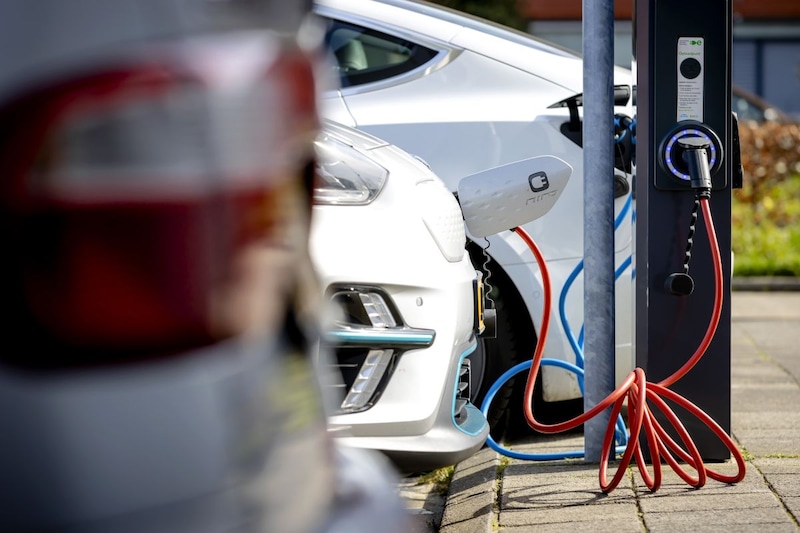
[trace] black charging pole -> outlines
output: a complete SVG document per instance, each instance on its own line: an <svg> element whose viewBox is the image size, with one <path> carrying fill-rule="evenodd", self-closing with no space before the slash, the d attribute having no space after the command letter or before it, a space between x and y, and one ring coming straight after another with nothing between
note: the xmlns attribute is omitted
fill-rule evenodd
<svg viewBox="0 0 800 533"><path fill-rule="evenodd" d="M710 180L710 205L723 263L723 305L719 325L704 357L687 375L670 387L709 414L725 431L730 432L730 357L731 197L732 171L737 160L733 143L734 122L731 111L731 0L635 0L634 21L634 71L637 79L635 210L635 345L637 366L644 368L649 382L659 382L680 368L699 346L711 319L714 296L714 270L703 218L697 214L696 199L702 180ZM676 411L706 461L728 460L730 451L701 422L678 407Z"/></svg>

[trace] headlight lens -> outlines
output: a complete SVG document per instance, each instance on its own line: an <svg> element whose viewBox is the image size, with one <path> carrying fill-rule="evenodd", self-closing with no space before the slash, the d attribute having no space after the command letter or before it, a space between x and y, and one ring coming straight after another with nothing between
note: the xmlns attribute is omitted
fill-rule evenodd
<svg viewBox="0 0 800 533"><path fill-rule="evenodd" d="M322 132L315 144L318 180L314 192L314 202L318 204L337 205L365 205L371 203L381 191L389 174L385 168L354 148Z"/></svg>

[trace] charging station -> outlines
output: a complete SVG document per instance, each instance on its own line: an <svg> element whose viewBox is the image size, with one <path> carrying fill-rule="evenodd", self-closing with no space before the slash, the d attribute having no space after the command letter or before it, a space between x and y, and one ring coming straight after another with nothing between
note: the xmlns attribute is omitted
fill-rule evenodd
<svg viewBox="0 0 800 533"><path fill-rule="evenodd" d="M676 372L696 350L706 332L715 302L714 267L703 219L697 215L698 193L708 198L722 260L722 307L716 332L700 362L670 388L705 411L725 432L730 433L730 368L731 190L741 182L737 123L731 109L731 0L634 0L634 52L633 67L636 78L636 144L634 277L636 365L646 371L649 381L657 382ZM676 407L676 411L705 461L729 460L730 450L697 418Z"/></svg>

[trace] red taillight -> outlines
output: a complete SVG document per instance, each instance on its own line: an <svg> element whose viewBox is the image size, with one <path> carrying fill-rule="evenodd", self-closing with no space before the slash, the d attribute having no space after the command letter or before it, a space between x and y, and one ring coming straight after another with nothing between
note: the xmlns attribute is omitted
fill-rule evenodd
<svg viewBox="0 0 800 533"><path fill-rule="evenodd" d="M151 65L90 75L41 90L0 109L0 167L7 170L2 182L2 211L14 267L7 270L21 301L4 301L7 328L25 318L21 332L38 334L69 347L95 351L161 353L196 347L255 328L250 308L225 300L240 297L244 287L268 286L250 277L278 275L263 269L241 267L242 258L275 242L284 250L304 246L303 242L290 242L295 219L304 224L306 216L299 179L309 155L314 124L293 124L286 104L293 82L298 90L309 82L301 74L286 80L287 69L278 69L281 77L207 75L190 61L185 69ZM314 117L313 103L302 118ZM268 291L251 297L274 298ZM66 364L53 354L53 364ZM264 68L262 59L252 67Z"/></svg>
<svg viewBox="0 0 800 533"><path fill-rule="evenodd" d="M103 346L133 349L207 342L211 337L207 323L207 288L222 277L221 258L213 259L214 252L223 254L233 252L218 244L215 249L209 241L208 227L214 219L203 198L192 201L153 204L57 206L47 215L26 217L20 221L20 239L48 233L47 240L39 239L39 245L54 247L54 254L47 263L30 262L23 265L23 284L31 310L45 328L70 344ZM36 231L25 231L30 224Z"/></svg>

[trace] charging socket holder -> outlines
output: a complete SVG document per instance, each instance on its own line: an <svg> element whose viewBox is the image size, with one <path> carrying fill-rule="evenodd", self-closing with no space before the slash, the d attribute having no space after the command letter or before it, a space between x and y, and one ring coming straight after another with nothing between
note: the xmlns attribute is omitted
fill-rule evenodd
<svg viewBox="0 0 800 533"><path fill-rule="evenodd" d="M666 134L658 147L658 161L661 172L656 174L656 187L665 190L686 190L691 189L692 176L688 165L684 159L685 145L695 139L704 141L708 147L705 149L712 182L712 189L723 189L728 185L725 173L720 171L723 165L725 155L722 142L717 134L706 124L692 120L686 120L677 123Z"/></svg>

